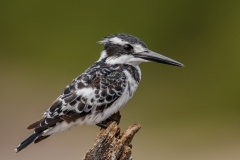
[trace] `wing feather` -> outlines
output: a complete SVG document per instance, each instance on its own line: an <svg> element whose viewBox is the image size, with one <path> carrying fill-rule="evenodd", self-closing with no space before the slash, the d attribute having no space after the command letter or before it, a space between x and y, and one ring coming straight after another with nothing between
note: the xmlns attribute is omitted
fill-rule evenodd
<svg viewBox="0 0 240 160"><path fill-rule="evenodd" d="M68 123L75 121L80 118L84 119L87 115L93 112L93 108L97 112L102 112L109 107L111 107L112 103L116 101L120 97L124 91L126 86L126 77L123 71L118 69L119 67L110 69L95 67L88 70L78 77L71 82L64 90L60 96L56 99L48 110L44 114L43 119L39 120L28 127L30 129L35 128L35 132L41 132L54 126L58 123L65 121Z"/></svg>

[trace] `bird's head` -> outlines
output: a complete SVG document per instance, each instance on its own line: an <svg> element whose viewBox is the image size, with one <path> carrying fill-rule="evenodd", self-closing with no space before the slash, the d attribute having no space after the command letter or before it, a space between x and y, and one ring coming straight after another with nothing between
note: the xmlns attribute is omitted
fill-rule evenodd
<svg viewBox="0 0 240 160"><path fill-rule="evenodd" d="M104 49L101 54L101 56L99 60L104 60L106 63L111 64L125 64L138 65L142 62L155 62L178 66L182 67L184 65L183 64L160 54L154 52L148 49L145 43L138 38L128 34L124 34L122 33L120 34L114 34L106 37L101 41L98 43L103 44L104 44Z"/></svg>

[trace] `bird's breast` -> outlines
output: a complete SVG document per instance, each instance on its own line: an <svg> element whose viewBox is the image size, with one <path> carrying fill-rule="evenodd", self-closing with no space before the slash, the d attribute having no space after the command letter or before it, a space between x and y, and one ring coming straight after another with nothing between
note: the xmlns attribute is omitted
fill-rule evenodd
<svg viewBox="0 0 240 160"><path fill-rule="evenodd" d="M99 117L95 119L97 122L101 122L112 115L113 114L119 111L132 97L138 86L139 82L140 81L136 81L134 77L128 70L127 70L122 71L125 73L127 82L126 87L123 93L110 107L103 111L102 115L96 115Z"/></svg>

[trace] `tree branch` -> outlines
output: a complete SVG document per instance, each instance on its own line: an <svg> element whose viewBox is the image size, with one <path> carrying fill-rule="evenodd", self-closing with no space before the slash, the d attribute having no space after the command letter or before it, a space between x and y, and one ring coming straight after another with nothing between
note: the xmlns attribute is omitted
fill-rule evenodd
<svg viewBox="0 0 240 160"><path fill-rule="evenodd" d="M106 129L100 129L100 131L96 138L95 142L92 148L89 149L83 159L84 160L127 160L132 159L131 157L132 151L132 147L131 142L135 134L139 131L141 127L140 124L136 124L129 126L129 128L124 132L120 135L120 129L119 127L116 122L118 122L119 124L121 116L119 112L110 117L115 120L117 121L113 122L106 121L102 123L109 125Z"/></svg>

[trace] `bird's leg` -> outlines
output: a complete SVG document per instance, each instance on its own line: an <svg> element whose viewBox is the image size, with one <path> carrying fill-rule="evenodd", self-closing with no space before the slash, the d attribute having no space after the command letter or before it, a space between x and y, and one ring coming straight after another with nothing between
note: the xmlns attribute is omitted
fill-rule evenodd
<svg viewBox="0 0 240 160"><path fill-rule="evenodd" d="M117 124L119 122L115 119L111 117L110 117L106 119L106 121L110 121L114 122L114 120Z"/></svg>
<svg viewBox="0 0 240 160"><path fill-rule="evenodd" d="M106 124L100 123L96 123L96 125L102 128L106 129L108 126Z"/></svg>
<svg viewBox="0 0 240 160"><path fill-rule="evenodd" d="M110 122L114 122L118 123L117 120L113 119L115 118L110 117L108 118L104 121L99 123L96 123L96 125L102 128L106 129L108 127L109 123Z"/></svg>
<svg viewBox="0 0 240 160"><path fill-rule="evenodd" d="M108 121L115 121L118 125L120 122L121 116L119 110L118 112L113 114L113 115L106 119L106 121L110 122Z"/></svg>
<svg viewBox="0 0 240 160"><path fill-rule="evenodd" d="M115 122L118 124L120 123L120 119L121 117L120 112L118 112L109 117L104 121L96 124L98 126L102 128L106 129L110 123L114 121Z"/></svg>

